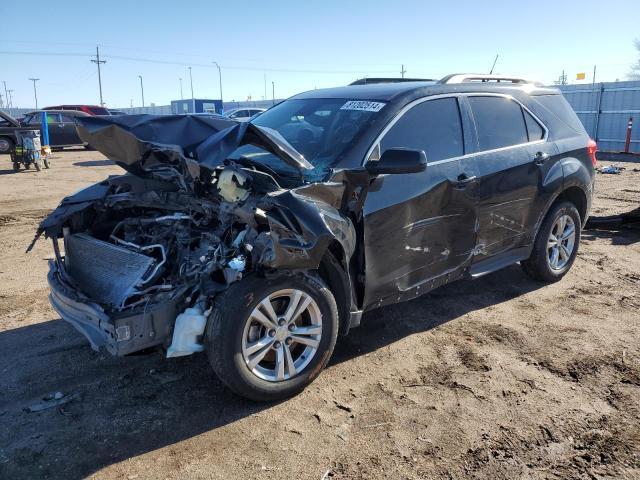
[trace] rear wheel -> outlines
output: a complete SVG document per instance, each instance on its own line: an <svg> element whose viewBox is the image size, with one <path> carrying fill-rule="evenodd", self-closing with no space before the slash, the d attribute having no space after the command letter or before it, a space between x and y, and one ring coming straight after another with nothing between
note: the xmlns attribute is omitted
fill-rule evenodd
<svg viewBox="0 0 640 480"><path fill-rule="evenodd" d="M575 205L570 202L562 202L553 206L545 218L537 235L532 253L529 259L521 262L523 270L534 279L546 282L554 282L560 280L570 269L576 257L580 241L581 231L581 219Z"/></svg>
<svg viewBox="0 0 640 480"><path fill-rule="evenodd" d="M14 146L14 143L12 139L5 137L0 137L0 154L5 154L10 153Z"/></svg>
<svg viewBox="0 0 640 480"><path fill-rule="evenodd" d="M207 352L211 365L221 380L235 393L253 400L272 401L289 397L299 392L311 383L328 362L336 342L338 328L337 309L334 298L327 286L317 276L300 274L272 279L248 277L230 286L228 290L217 297L207 326L206 337Z"/></svg>

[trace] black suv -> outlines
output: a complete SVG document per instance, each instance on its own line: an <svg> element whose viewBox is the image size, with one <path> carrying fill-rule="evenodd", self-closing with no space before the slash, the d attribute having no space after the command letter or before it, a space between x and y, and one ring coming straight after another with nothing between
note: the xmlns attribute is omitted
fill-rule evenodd
<svg viewBox="0 0 640 480"><path fill-rule="evenodd" d="M256 400L273 400L297 393L315 378L330 359L337 336L359 325L363 312L412 298L463 277L478 277L517 262L537 281L557 282L570 269L579 247L581 228L587 219L594 185L595 146L560 92L515 79L457 75L439 81L368 84L305 92L274 106L249 123L237 123L223 118L191 116L158 116L86 117L77 119L79 136L127 170L127 174L111 177L66 199L40 226L38 233L53 239L55 259L50 261L50 299L57 312L86 336L95 350L104 347L117 356L157 346L165 347L168 358L205 350L216 373L234 392ZM58 244L64 241L64 257Z"/></svg>

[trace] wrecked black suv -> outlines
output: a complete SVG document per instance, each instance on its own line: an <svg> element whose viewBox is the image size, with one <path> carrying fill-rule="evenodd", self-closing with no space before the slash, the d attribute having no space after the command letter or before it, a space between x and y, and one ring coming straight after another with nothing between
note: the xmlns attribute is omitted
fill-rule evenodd
<svg viewBox="0 0 640 480"><path fill-rule="evenodd" d="M114 355L124 355L154 346L164 347L168 358L205 350L216 373L234 392L256 400L273 400L297 393L314 379L330 359L337 336L359 325L363 312L416 297L439 286L464 277L477 277L517 262L535 279L550 282L560 279L572 265L590 206L594 180L595 146L560 92L518 80L457 75L435 82L381 83L311 91L285 100L246 124L222 118L189 116L152 116L90 117L78 119L79 136L126 170L65 199L42 223L38 233L52 239L56 258L50 261L50 300L58 314L85 335L95 350L104 347Z"/></svg>

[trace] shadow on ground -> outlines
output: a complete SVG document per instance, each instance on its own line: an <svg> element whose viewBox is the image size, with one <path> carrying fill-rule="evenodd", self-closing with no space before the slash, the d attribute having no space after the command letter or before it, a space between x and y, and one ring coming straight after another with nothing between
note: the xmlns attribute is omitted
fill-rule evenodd
<svg viewBox="0 0 640 480"><path fill-rule="evenodd" d="M118 359L91 351L84 339L71 327L61 320L53 320L0 333L0 478L82 478L107 466L218 428L273 406L248 402L229 393L211 371L204 354L166 361L160 353ZM361 327L352 331L348 337L339 339L333 359L325 375L330 375L332 366L380 348L414 333L427 331L470 312L506 301L540 287L522 274L517 265L472 282L462 281L446 286L413 301L385 308L364 316ZM57 391L67 394L79 393L79 400L39 413L28 413L23 409L37 402L45 395Z"/></svg>
<svg viewBox="0 0 640 480"><path fill-rule="evenodd" d="M112 160L107 159L105 160L97 160L81 161L73 163L74 166L86 167L105 166L110 166L115 164Z"/></svg>

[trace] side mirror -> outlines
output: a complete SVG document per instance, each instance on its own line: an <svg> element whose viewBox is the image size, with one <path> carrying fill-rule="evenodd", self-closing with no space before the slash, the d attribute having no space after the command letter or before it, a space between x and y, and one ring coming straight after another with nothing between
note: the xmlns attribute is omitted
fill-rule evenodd
<svg viewBox="0 0 640 480"><path fill-rule="evenodd" d="M368 161L365 165L366 170L372 175L387 174L401 174L416 173L424 171L427 165L427 160L425 152L421 150L416 150L401 148L393 148L385 150L378 161Z"/></svg>

